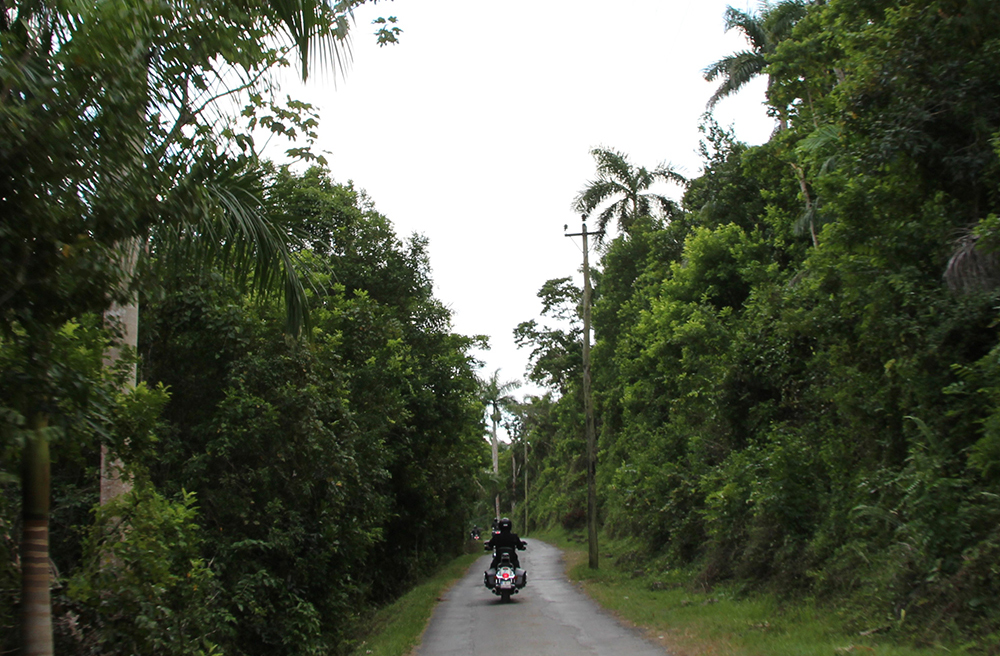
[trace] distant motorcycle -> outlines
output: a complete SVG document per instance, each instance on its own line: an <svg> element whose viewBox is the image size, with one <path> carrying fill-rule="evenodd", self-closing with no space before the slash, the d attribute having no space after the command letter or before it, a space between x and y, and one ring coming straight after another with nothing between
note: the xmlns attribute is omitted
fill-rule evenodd
<svg viewBox="0 0 1000 656"><path fill-rule="evenodd" d="M526 570L516 567L513 562L513 549L506 547L500 547L494 550L494 558L499 557L498 567L487 570L484 575L484 584L488 588L504 602L508 602L513 594L517 594L526 585L527 577Z"/></svg>

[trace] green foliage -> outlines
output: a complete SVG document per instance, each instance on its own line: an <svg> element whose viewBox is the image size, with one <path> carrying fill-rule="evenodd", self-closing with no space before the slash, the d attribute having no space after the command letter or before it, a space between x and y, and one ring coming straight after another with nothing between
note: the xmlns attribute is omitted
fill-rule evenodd
<svg viewBox="0 0 1000 656"><path fill-rule="evenodd" d="M991 2L829 0L821 3L771 5L757 17L730 11L730 23L747 32L789 11L780 39L755 53L763 58L771 110L783 123L766 145L745 147L710 122L705 126L704 171L686 187L683 213L665 225L642 220L606 246L596 280L594 375L600 437L598 480L605 531L636 540L640 552L675 567L693 568L708 586L730 580L744 589L771 588L839 604L850 625L862 630L878 626L918 640L969 640L988 653L996 650L998 571L990 561L997 552L998 479L997 296L996 236L1000 183L998 176L1000 9ZM536 508L552 507L579 484L571 454L582 454L570 375L565 394L554 403L537 402ZM558 514L537 518L552 525Z"/></svg>
<svg viewBox="0 0 1000 656"><path fill-rule="evenodd" d="M20 597L18 545L21 529L22 496L20 471L26 434L24 416L16 409L40 387L49 400L56 421L45 433L56 454L53 460L49 552L58 577L54 587L56 636L60 648L84 653L98 643L98 627L105 626L107 608L85 608L65 595L66 577L78 574L85 558L81 535L93 522L92 510L98 499L98 453L102 444L133 453L125 448L149 450L159 414L167 398L165 390L142 385L126 394L118 392L132 358L124 357L116 368L103 368L103 356L112 335L99 327L100 320L92 315L66 325L55 334L45 357L53 358L51 363L33 362L21 349L24 343L16 340L0 340L0 406L3 410L0 482L0 552L3 556L0 578L0 626L4 626L2 647L16 648L16 610ZM148 503L136 501L129 515L146 530ZM30 367L45 364L46 378L27 374ZM161 548L168 547L170 536L162 537ZM157 593L148 589L146 593L152 601ZM154 493L144 488L144 497Z"/></svg>
<svg viewBox="0 0 1000 656"><path fill-rule="evenodd" d="M147 483L139 483L133 490L98 509L95 522L85 539L82 565L69 582L68 596L79 605L81 616L69 615L76 630L70 633L78 642L71 647L78 653L127 654L157 653L199 656L221 653L217 643L228 633L231 620L220 601L221 589L211 569L200 553L202 538L193 493L185 493L176 501L170 501L158 493ZM80 625L91 620L97 629L85 633Z"/></svg>
<svg viewBox="0 0 1000 656"><path fill-rule="evenodd" d="M261 291L271 290L285 276L290 302L302 299L278 234L258 219L251 186L255 161L252 132L258 126L300 142L295 151L305 157L317 127L309 105L279 99L269 74L287 63L290 48L282 43L286 27L307 62L307 47L327 40L336 49L347 34L346 12L359 2L327 3L236 3L208 0L191 5L166 1L77 4L14 3L3 12L0 75L4 92L0 99L0 169L3 173L0 263L6 275L2 305L5 333L16 320L31 334L124 299L141 283L128 264L127 250L150 240L159 253L196 244L227 259Z"/></svg>
<svg viewBox="0 0 1000 656"><path fill-rule="evenodd" d="M280 96L272 75L298 51L304 79L317 46L334 63L344 55L351 11L365 0L337 2L11 2L0 13L0 313L2 500L0 515L3 554L0 623L7 629L18 599L6 586L16 568L17 461L36 475L23 485L23 510L35 520L49 521L49 442L55 446L52 559L71 570L81 558L73 533L96 494L96 436L148 473L165 494L183 495L185 475L206 501L212 540L195 546L182 511L162 503L151 489L127 514L136 547L168 569L161 571L129 551L121 556L140 569L109 599L85 588L94 578L115 576L108 561L81 575L78 591L90 610L83 624L61 615L59 629L78 650L120 648L129 653L214 652L206 637L266 650L270 642L294 654L334 651L348 640L356 607L395 594L406 584L401 572L419 566L399 553L379 559L415 516L417 529L438 528L422 539L447 550L459 542L469 478L461 475L479 462L474 437L479 427L469 339L448 332L448 312L432 298L425 243L415 238L404 252L384 217L358 207L353 190L337 189L340 220L343 271L354 274L350 289L317 277L315 305L327 324L313 331L323 347L289 343L275 323L280 313L290 335L306 325L306 293L300 281L310 257L324 273L334 266L330 253L292 255L290 246L311 218L280 208L283 199L267 197L274 171L259 164L253 138L260 128L293 141L288 155L309 160L317 126L312 106ZM100 372L108 335L88 324L114 303L133 302L140 291L161 302L179 321L154 327L153 352L143 365L155 380L115 399L134 354L127 354L115 371ZM173 540L180 559L217 557L226 601L186 593L170 560ZM23 650L41 653L51 649L46 620L24 633ZM44 562L22 560L26 580L42 598ZM378 32L379 43L393 43L401 32L392 18ZM229 611L251 628L223 636ZM2 649L14 648L15 631L4 631ZM156 590L180 595L157 606ZM177 619L160 638L151 627ZM220 612L193 615L202 605L214 605ZM173 384L177 396L168 401L163 381ZM252 293L260 304L251 308L242 292ZM352 354L336 351L340 345L359 346ZM283 295L283 314L271 305Z"/></svg>
<svg viewBox="0 0 1000 656"><path fill-rule="evenodd" d="M632 165L623 153L608 148L596 148L591 151L597 166L597 179L588 182L586 188L579 193L574 201L574 209L586 218L599 209L596 219L599 242L609 223L613 219L620 231L629 232L634 222L643 217L664 215L670 217L679 213L675 202L667 197L649 190L657 182L685 183L685 179L669 165L664 163L651 170Z"/></svg>
<svg viewBox="0 0 1000 656"><path fill-rule="evenodd" d="M5 650L17 648L19 493L18 467L27 420L22 402L27 393L47 397L59 420L48 430L58 457L53 466L52 559L63 578L53 592L57 650L67 653L344 653L373 607L393 599L411 586L414 575L461 550L477 496L475 478L488 461L475 362L468 353L477 340L451 333L449 312L433 297L425 241L416 237L403 244L365 196L348 185L335 185L320 168L302 175L271 169L267 210L290 231L312 234L295 255L302 274L311 278L311 339L297 342L283 331L283 313L274 300L247 296L229 276L197 270L164 279L144 300L139 367L145 381L127 393L116 392L134 356L126 356L115 370L101 366L110 337L92 314L57 330L45 351L34 355L17 336L0 340L3 469L0 481L0 616ZM136 477L136 491L91 518L98 491L98 447L103 443L127 458ZM30 368L43 363L45 376Z"/></svg>
<svg viewBox="0 0 1000 656"><path fill-rule="evenodd" d="M290 230L306 232L308 249L296 254L312 280L310 341L297 343L283 336L277 307L248 302L220 278L179 277L161 300L147 306L145 332L141 338L144 375L171 389L159 440L144 457L156 485L172 495L189 488L199 496L207 538L202 552L217 566L226 608L240 628L222 647L242 653L337 653L348 646L369 605L391 599L407 588L412 576L445 555L461 551L475 496L475 473L484 465L479 387L468 352L474 340L451 333L448 312L432 297L424 240L399 243L389 222L353 187L331 183L326 172L316 168L301 175L275 170L268 204Z"/></svg>
<svg viewBox="0 0 1000 656"><path fill-rule="evenodd" d="M739 29L751 48L726 56L705 68L704 76L707 81L722 80L719 87L708 101L709 110L721 100L735 93L754 78L764 73L768 63L768 55L772 54L781 42L788 37L796 23L805 13L806 3L802 0L783 0L773 5L767 2L761 3L761 10L756 16L727 5L725 16L725 31Z"/></svg>
<svg viewBox="0 0 1000 656"><path fill-rule="evenodd" d="M537 295L542 301L541 316L550 318L557 326L541 326L534 320L520 323L514 330L515 342L519 348L531 347L529 379L535 383L553 388L561 392L565 392L571 378L577 375L582 365L582 326L578 308L583 292L570 282L569 277L547 281Z"/></svg>
<svg viewBox="0 0 1000 656"><path fill-rule="evenodd" d="M899 656L930 656L934 654L979 654L975 645L932 644L917 646L900 644L881 630L859 635L840 614L816 599L789 599L787 595L763 591L748 592L737 585L719 585L707 590L689 569L674 568L656 560L637 560L635 546L631 540L602 539L601 569L593 570L587 566L586 548L581 546L579 536L548 532L541 537L556 544L566 552L568 575L604 606L643 629L671 653L718 653L730 656L751 656L762 654L777 656L819 656L860 653Z"/></svg>
<svg viewBox="0 0 1000 656"><path fill-rule="evenodd" d="M404 656L412 652L426 629L431 616L443 594L462 577L482 554L478 552L460 556L445 565L430 578L421 581L400 598L378 610L370 620L361 640L352 653L361 656Z"/></svg>

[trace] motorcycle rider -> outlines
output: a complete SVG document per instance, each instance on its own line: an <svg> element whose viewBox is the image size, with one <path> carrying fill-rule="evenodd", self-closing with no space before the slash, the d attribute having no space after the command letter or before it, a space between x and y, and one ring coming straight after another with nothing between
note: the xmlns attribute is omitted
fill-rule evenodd
<svg viewBox="0 0 1000 656"><path fill-rule="evenodd" d="M495 554L489 569L495 570L500 562L501 558L502 548L506 548L509 554L512 565L516 568L520 567L519 561L516 552L517 549L525 549L526 543L521 540L518 535L512 532L512 521L505 517L500 519L497 525L497 532L494 532L491 538L484 546L484 550L495 549Z"/></svg>

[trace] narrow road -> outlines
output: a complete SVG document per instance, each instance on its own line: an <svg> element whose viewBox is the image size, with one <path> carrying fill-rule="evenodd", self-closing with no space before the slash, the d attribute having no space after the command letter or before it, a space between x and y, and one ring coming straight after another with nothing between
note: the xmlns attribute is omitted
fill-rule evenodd
<svg viewBox="0 0 1000 656"><path fill-rule="evenodd" d="M528 585L507 604L483 586L483 572L489 565L488 554L476 562L467 574L444 597L437 607L417 652L418 656L469 656L474 654L501 653L529 656L665 656L662 648L642 638L638 632L623 626L567 581L563 573L560 551L553 546L527 538L528 549L520 554L521 565L528 571Z"/></svg>

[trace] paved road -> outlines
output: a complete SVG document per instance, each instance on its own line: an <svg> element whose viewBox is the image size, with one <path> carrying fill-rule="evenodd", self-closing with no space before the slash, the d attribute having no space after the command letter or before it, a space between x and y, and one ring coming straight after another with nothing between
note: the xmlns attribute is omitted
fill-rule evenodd
<svg viewBox="0 0 1000 656"><path fill-rule="evenodd" d="M528 571L528 585L507 604L484 587L482 571L489 565L489 555L484 555L446 595L436 609L417 652L418 656L469 656L474 654L503 653L519 656L665 656L663 649L643 639L637 631L624 627L565 579L561 562L561 553L556 547L527 538L528 550L520 553L521 566Z"/></svg>

